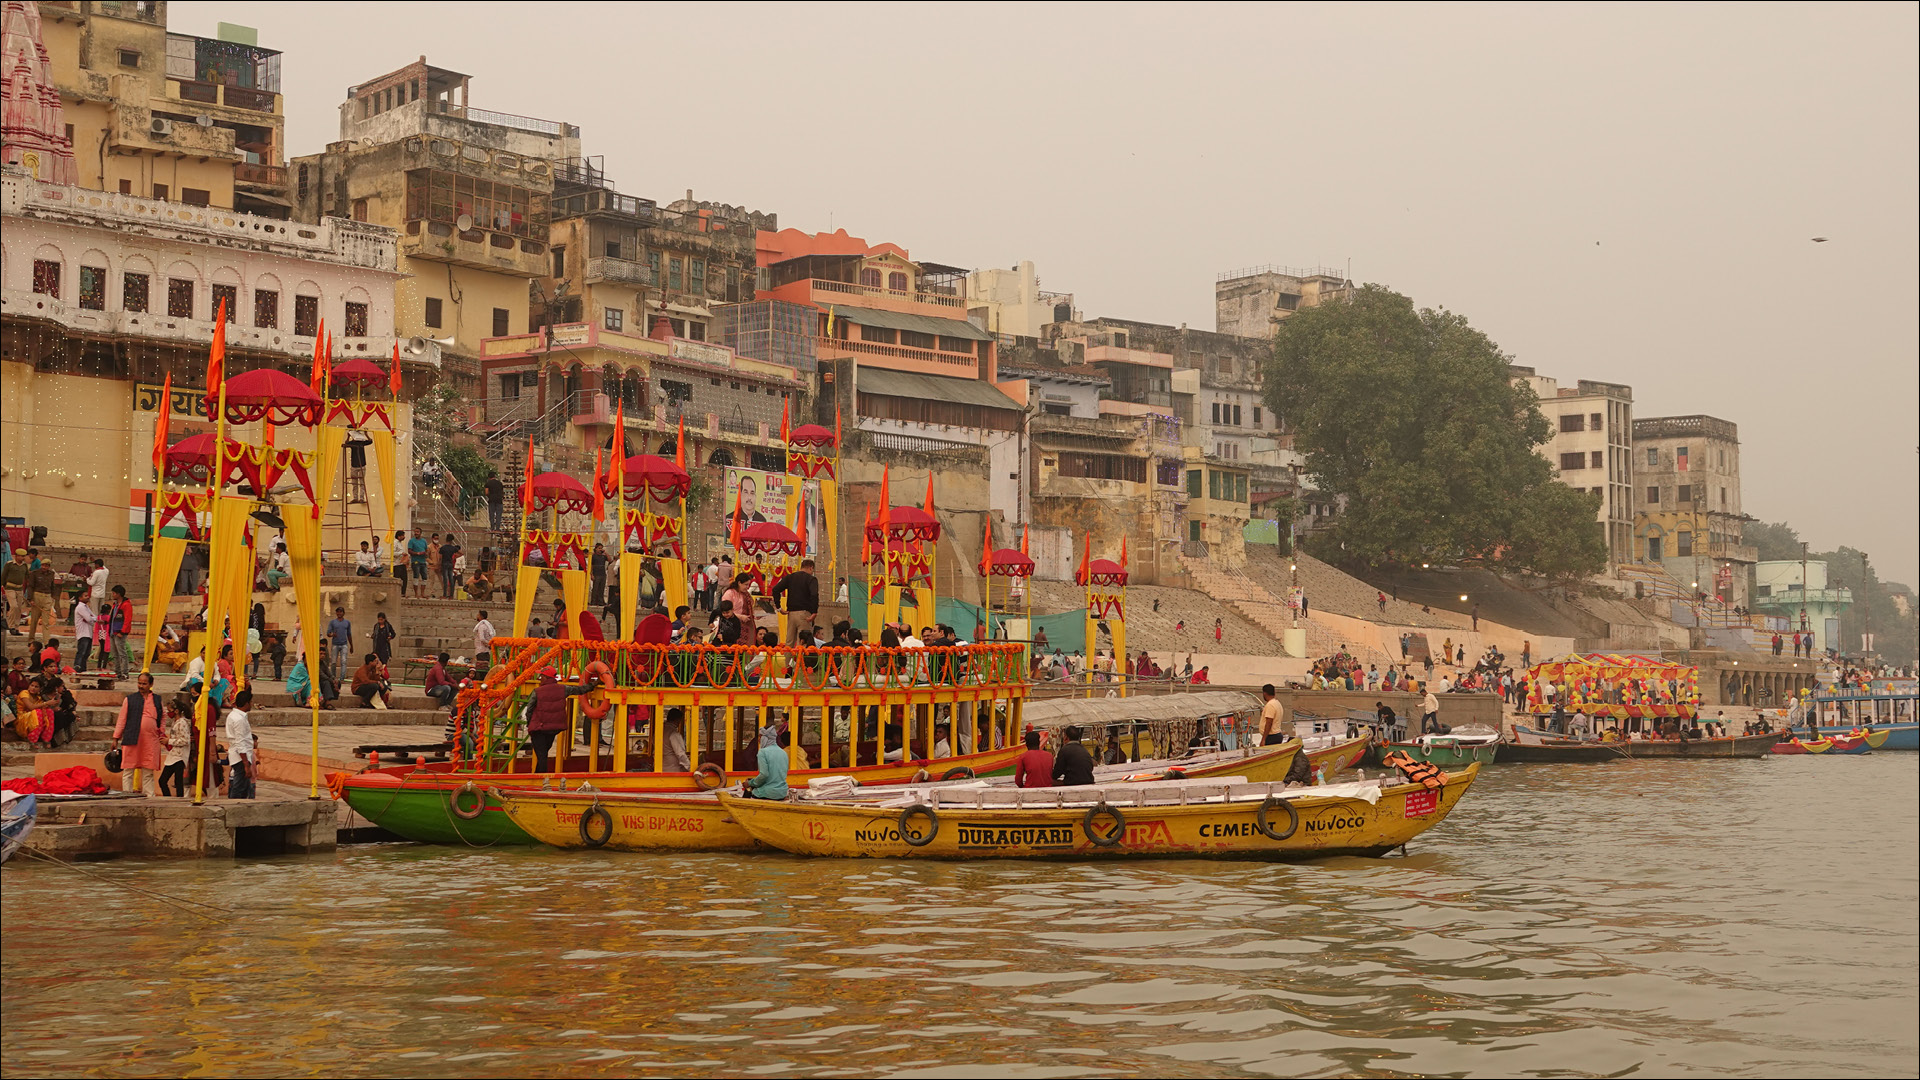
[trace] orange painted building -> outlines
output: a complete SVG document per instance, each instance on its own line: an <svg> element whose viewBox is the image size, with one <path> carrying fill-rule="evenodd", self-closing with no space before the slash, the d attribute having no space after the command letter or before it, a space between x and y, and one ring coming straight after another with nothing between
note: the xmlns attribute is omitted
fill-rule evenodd
<svg viewBox="0 0 1920 1080"><path fill-rule="evenodd" d="M995 381L998 369L994 337L967 321L966 269L913 261L906 249L891 243L871 244L842 230L814 234L788 229L757 233L757 259L764 281L758 298L783 300L811 306L819 310L818 355L822 361L850 358L859 366L943 377Z"/></svg>

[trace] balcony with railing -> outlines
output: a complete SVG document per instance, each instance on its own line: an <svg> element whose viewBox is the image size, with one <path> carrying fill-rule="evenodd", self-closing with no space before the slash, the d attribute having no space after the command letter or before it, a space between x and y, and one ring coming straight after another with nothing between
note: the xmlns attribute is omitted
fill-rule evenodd
<svg viewBox="0 0 1920 1080"><path fill-rule="evenodd" d="M1114 440L1131 441L1141 435L1138 422L1116 417L1083 417L1042 412L1031 416L1030 431L1035 435L1055 433Z"/></svg>
<svg viewBox="0 0 1920 1080"><path fill-rule="evenodd" d="M435 112L473 122L555 137L576 138L580 135L578 127L570 124L454 104L443 100L434 100L431 104Z"/></svg>
<svg viewBox="0 0 1920 1080"><path fill-rule="evenodd" d="M652 287L656 284L654 272L647 263L613 257L595 257L586 260L585 279L588 284L607 281Z"/></svg>
<svg viewBox="0 0 1920 1080"><path fill-rule="evenodd" d="M237 183L249 184L280 189L286 188L286 166L258 164L247 162L239 162L234 167L234 178Z"/></svg>
<svg viewBox="0 0 1920 1080"><path fill-rule="evenodd" d="M174 96L180 101L224 106L254 112L278 114L280 110L280 95L271 91L186 78L174 78L169 80L174 90Z"/></svg>
<svg viewBox="0 0 1920 1080"><path fill-rule="evenodd" d="M1709 546L1709 556L1716 560L1743 563L1755 563L1759 561L1757 546L1725 542L1711 542Z"/></svg>
<svg viewBox="0 0 1920 1080"><path fill-rule="evenodd" d="M873 362L880 366L912 371L925 371L950 376L978 377L978 358L971 354L949 353L919 348L863 341L821 337L816 340L816 355L821 359L841 358L850 355L864 362Z"/></svg>

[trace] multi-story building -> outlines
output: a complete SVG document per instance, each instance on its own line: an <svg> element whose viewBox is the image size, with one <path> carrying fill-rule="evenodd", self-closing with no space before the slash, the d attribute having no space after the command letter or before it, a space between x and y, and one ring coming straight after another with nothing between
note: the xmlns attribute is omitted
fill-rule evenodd
<svg viewBox="0 0 1920 1080"><path fill-rule="evenodd" d="M1024 260L1010 269L993 268L974 271L967 276L966 292L969 317L989 332L1011 339L1038 339L1049 324L1078 319L1073 294L1042 291L1033 262Z"/></svg>
<svg viewBox="0 0 1920 1080"><path fill-rule="evenodd" d="M995 508L1019 506L1025 405L998 388L996 337L968 321L963 269L912 259L907 250L891 243L870 243L844 232L810 234L788 229L759 232L760 300L779 300L813 310L816 321L815 350L822 388L810 420L831 424L835 407L877 448L910 451L980 447L988 456L988 503Z"/></svg>
<svg viewBox="0 0 1920 1080"><path fill-rule="evenodd" d="M1554 465L1562 482L1579 490L1600 496L1597 518L1604 530L1612 564L1634 561L1634 476L1632 388L1624 385L1579 379L1575 387L1561 387L1556 379L1538 375L1534 368L1516 365L1511 368L1513 382L1527 384L1539 400L1539 408L1551 427L1550 439L1534 449Z"/></svg>
<svg viewBox="0 0 1920 1080"><path fill-rule="evenodd" d="M37 30L64 117L45 158L51 166L61 142L71 151L71 172L38 172L41 178L95 190L280 218L288 217L279 52L259 46L252 28L222 23L216 39L169 33L165 0L75 0L65 3L6 3L9 125L23 97L15 92L19 56L34 52L31 42Z"/></svg>
<svg viewBox="0 0 1920 1080"><path fill-rule="evenodd" d="M310 222L342 218L385 225L399 231L400 267L407 275L397 294L396 319L405 358L416 375L440 368L460 392L477 400L483 340L529 332L549 313L530 283L546 276L553 266L548 247L555 163L579 159L579 130L574 125L475 108L469 104L470 76L428 65L426 58L351 88L340 106L340 139L319 153L293 160L295 217Z"/></svg>
<svg viewBox="0 0 1920 1080"><path fill-rule="evenodd" d="M174 439L208 430L200 395L217 312L224 303L229 373L272 366L306 380L321 320L335 330L335 355L385 360L393 344L396 234L380 226L337 219L311 225L43 182L10 165L0 179L4 273L0 282L0 485L6 513L49 528L56 542L123 543L144 538L154 489L151 449L159 408L169 408ZM298 449L305 433L290 428L280 444ZM168 374L176 390L170 402L159 392ZM407 431L407 411L395 421Z"/></svg>
<svg viewBox="0 0 1920 1080"><path fill-rule="evenodd" d="M1744 515L1741 503L1738 432L1735 423L1710 416L1694 415L1633 420L1633 485L1638 496L1634 521L1634 561L1660 564L1681 584L1732 606L1748 607L1753 566L1757 561L1757 548L1743 542Z"/></svg>
<svg viewBox="0 0 1920 1080"><path fill-rule="evenodd" d="M1790 631L1812 632L1816 648L1845 650L1846 644L1840 641L1840 616L1852 603L1851 589L1830 584L1826 562L1819 560L1801 561L1782 560L1758 562L1754 565L1754 583L1752 606L1763 613L1784 618Z"/></svg>
<svg viewBox="0 0 1920 1080"><path fill-rule="evenodd" d="M1220 273L1216 280L1216 332L1266 340L1280 324L1297 310L1344 298L1352 293L1353 287L1345 272L1336 268L1294 268L1268 265Z"/></svg>

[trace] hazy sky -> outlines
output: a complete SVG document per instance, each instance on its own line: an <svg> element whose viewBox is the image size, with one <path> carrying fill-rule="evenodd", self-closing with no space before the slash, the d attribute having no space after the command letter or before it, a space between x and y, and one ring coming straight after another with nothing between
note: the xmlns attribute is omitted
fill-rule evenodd
<svg viewBox="0 0 1920 1080"><path fill-rule="evenodd" d="M1352 266L1354 276L1460 312L1542 375L1630 383L1638 416L1711 413L1740 425L1746 512L1795 524L1817 547L1863 546L1883 576L1918 585L1920 266L1920 25L1914 4L1640 6L918 5L252 4L175 1L172 29L211 35L219 19L258 26L261 44L283 50L290 151L308 153L335 137L343 89L417 58L474 75L475 106L576 123L622 191L666 201L685 193L778 213L783 225L895 241L922 258L976 268L1033 259L1047 289L1074 292L1084 313L1213 328L1212 286L1218 272L1264 263Z"/></svg>

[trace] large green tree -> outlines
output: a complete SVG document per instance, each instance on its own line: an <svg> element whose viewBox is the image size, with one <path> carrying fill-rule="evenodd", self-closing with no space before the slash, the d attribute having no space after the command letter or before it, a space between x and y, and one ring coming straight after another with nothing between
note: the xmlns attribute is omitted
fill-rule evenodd
<svg viewBox="0 0 1920 1080"><path fill-rule="evenodd" d="M1489 338L1451 311L1416 308L1409 297L1369 284L1349 301L1300 310L1281 327L1265 375L1265 400L1290 426L1308 469L1322 489L1344 497L1344 508L1316 546L1333 561L1362 566L1421 563L1474 564L1565 581L1601 571L1606 561L1605 537L1596 519L1599 498L1557 482L1553 467L1533 450L1552 434L1530 389L1512 381L1509 360Z"/></svg>

